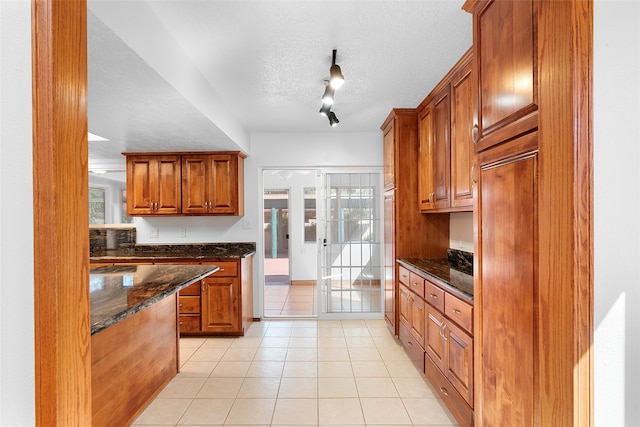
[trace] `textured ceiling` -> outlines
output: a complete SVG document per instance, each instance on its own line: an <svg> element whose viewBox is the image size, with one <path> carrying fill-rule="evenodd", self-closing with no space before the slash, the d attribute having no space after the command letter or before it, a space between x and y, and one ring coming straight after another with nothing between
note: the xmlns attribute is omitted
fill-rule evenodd
<svg viewBox="0 0 640 427"><path fill-rule="evenodd" d="M149 151L238 149L250 152L250 134L258 132L349 132L376 131L392 107L416 107L428 92L471 45L471 16L461 10L463 0L289 1L236 1L192 0L124 1L89 0L88 26L89 82L88 101L89 131L112 140L106 143L90 143L90 161L121 159L120 151ZM318 114L331 61L332 49L338 49L337 59L347 82L336 94L335 112L340 120L338 128L331 128L326 118Z"/></svg>

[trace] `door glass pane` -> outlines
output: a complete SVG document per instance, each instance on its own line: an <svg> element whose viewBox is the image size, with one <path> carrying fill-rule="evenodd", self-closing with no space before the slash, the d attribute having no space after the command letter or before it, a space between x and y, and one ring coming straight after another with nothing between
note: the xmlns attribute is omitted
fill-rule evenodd
<svg viewBox="0 0 640 427"><path fill-rule="evenodd" d="M381 210L380 173L338 173L326 175L326 218L325 231L327 241L321 256L321 296L323 313L380 313L382 309L381 298Z"/></svg>

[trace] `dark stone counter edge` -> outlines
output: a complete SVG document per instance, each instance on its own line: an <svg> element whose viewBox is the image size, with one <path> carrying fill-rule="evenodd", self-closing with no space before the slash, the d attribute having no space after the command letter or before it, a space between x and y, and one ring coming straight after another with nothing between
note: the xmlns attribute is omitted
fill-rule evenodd
<svg viewBox="0 0 640 427"><path fill-rule="evenodd" d="M396 260L402 265L415 273L425 276L431 281L435 284L440 286L451 293L464 299L468 301L473 304L474 299L473 295L463 291L459 289L447 282L429 272L419 268L401 259Z"/></svg>
<svg viewBox="0 0 640 427"><path fill-rule="evenodd" d="M212 268L206 272L190 279L182 283L167 289L163 292L159 293L140 303L135 305L116 315L110 316L100 321L96 322L91 325L91 336L135 314L157 302L175 293L219 270L218 266L212 266Z"/></svg>
<svg viewBox="0 0 640 427"><path fill-rule="evenodd" d="M198 255L190 254L168 253L145 253L130 255L108 254L94 255L90 256L90 262L98 263L138 262L152 262L155 260L182 260L187 261L191 260L196 261L210 260L227 259L242 259L254 255L256 251L239 254L224 254Z"/></svg>

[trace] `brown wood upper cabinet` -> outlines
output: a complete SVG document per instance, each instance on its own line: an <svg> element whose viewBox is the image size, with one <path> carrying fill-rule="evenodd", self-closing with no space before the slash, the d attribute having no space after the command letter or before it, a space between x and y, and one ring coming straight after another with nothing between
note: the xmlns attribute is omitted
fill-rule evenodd
<svg viewBox="0 0 640 427"><path fill-rule="evenodd" d="M419 196L421 212L438 211L469 211L473 209L472 188L473 142L472 135L473 113L472 66L472 53L471 48L425 99L418 108L419 114L420 152L420 174Z"/></svg>
<svg viewBox="0 0 640 427"><path fill-rule="evenodd" d="M235 154L191 154L182 156L182 213L187 214L222 215L244 215L244 210L242 185L242 172L243 158Z"/></svg>
<svg viewBox="0 0 640 427"><path fill-rule="evenodd" d="M534 1L468 1L465 5L465 9L473 13L474 27L474 60L475 74L477 81L475 85L475 99L477 115L474 119L473 134L478 152L537 128L538 124L538 102L536 50L536 16L533 10Z"/></svg>
<svg viewBox="0 0 640 427"><path fill-rule="evenodd" d="M127 155L126 161L127 215L131 216L152 215L175 215L181 213L180 182L180 155Z"/></svg>
<svg viewBox="0 0 640 427"><path fill-rule="evenodd" d="M191 152L187 153L123 153L127 159L127 216L191 215L216 215L239 216L244 215L243 168L244 154L237 152Z"/></svg>

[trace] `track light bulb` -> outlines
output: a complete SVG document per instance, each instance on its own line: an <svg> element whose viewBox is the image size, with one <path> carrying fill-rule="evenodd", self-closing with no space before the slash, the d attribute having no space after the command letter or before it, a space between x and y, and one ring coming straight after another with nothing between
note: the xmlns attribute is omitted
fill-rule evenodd
<svg viewBox="0 0 640 427"><path fill-rule="evenodd" d="M344 77L341 71L341 69L339 65L333 64L330 69L330 83L329 81L330 86L334 89L339 89L344 83Z"/></svg>
<svg viewBox="0 0 640 427"><path fill-rule="evenodd" d="M322 100L324 104L330 106L333 104L335 91L332 87L328 86L327 86L323 95Z"/></svg>

